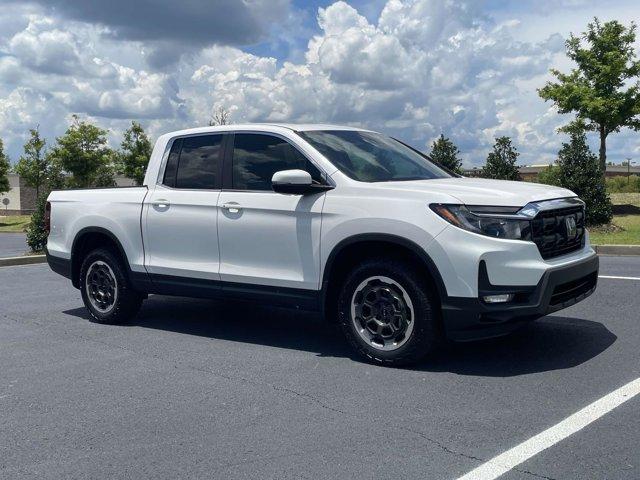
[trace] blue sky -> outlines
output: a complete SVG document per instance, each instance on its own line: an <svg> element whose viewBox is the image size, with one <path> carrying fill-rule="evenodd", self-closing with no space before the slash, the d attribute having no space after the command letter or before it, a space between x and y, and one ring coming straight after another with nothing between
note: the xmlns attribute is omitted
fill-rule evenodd
<svg viewBox="0 0 640 480"><path fill-rule="evenodd" d="M116 147L131 120L139 120L153 137L170 130L207 124L213 109L223 106L231 111L234 122L276 121L337 123L364 126L396 136L424 150L442 132L459 144L466 166L482 165L496 135L511 135L521 154L520 164L537 164L552 161L563 139L555 130L567 121L535 92L549 79L549 68L571 69L564 53L564 41L571 32L580 33L593 16L629 23L640 18L640 2L627 0L604 2L585 0L378 0L314 1L292 0L137 0L0 0L0 136L14 162L19 156L29 128L37 126L51 143L62 133L75 113L109 130L109 142ZM610 159L616 161L640 155L639 133L623 131L610 139Z"/></svg>

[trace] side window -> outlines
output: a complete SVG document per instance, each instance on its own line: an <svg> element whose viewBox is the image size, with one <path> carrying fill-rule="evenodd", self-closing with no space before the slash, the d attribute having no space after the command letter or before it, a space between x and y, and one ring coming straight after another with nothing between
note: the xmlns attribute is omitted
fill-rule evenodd
<svg viewBox="0 0 640 480"><path fill-rule="evenodd" d="M168 158L165 169L163 180L163 184L170 187L175 187L175 180L177 169L182 139L176 139L173 143Z"/></svg>
<svg viewBox="0 0 640 480"><path fill-rule="evenodd" d="M294 147L284 140L274 136L259 134L235 134L232 164L232 188L240 190L271 190L271 180L274 173L281 170L300 169L308 171L314 180L322 182L322 176L319 170L312 164L298 151Z"/></svg>
<svg viewBox="0 0 640 480"><path fill-rule="evenodd" d="M221 152L222 135L208 135L204 136L196 136L175 140L169 153L162 184L174 188L207 189L214 189L218 187L218 176Z"/></svg>
<svg viewBox="0 0 640 480"><path fill-rule="evenodd" d="M184 138L182 141L182 145L179 157L175 184L175 188L202 189L213 189L218 188L219 184L218 180L221 151L222 135L203 135Z"/></svg>

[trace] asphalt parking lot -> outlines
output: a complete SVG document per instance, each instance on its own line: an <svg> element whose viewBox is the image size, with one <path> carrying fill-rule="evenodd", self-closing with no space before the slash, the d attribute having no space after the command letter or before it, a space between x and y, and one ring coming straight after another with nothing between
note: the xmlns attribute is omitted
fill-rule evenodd
<svg viewBox="0 0 640 480"><path fill-rule="evenodd" d="M339 333L311 315L247 305L155 296L149 298L135 322L126 326L103 326L88 322L78 291L43 265L0 268L0 478L170 478L277 479L296 478L455 479L566 418L586 406L640 376L640 280L601 277L596 293L580 304L543 319L507 338L450 346L436 359L411 370L375 367L354 359ZM638 395L506 473L503 479L640 479L640 399ZM602 276L640 277L640 258L601 257Z"/></svg>
<svg viewBox="0 0 640 480"><path fill-rule="evenodd" d="M29 249L26 243L26 235L23 233L0 233L0 258L18 256L24 255Z"/></svg>

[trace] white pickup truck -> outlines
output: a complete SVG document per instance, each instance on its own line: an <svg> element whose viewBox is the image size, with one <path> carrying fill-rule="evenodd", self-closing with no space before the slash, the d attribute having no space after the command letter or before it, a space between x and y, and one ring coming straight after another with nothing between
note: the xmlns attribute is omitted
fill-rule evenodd
<svg viewBox="0 0 640 480"><path fill-rule="evenodd" d="M165 134L157 140L142 187L53 191L48 198L47 213L50 231L46 250L51 269L69 278L78 289L91 316L96 322L119 323L135 315L148 294L239 299L317 311L330 321L339 323L350 344L367 360L385 364L405 364L421 360L445 338L461 341L506 334L528 321L576 303L595 291L599 261L588 240L584 203L566 189L537 184L460 177L444 171L415 149L379 133L348 127L313 125L261 124L198 128Z"/></svg>

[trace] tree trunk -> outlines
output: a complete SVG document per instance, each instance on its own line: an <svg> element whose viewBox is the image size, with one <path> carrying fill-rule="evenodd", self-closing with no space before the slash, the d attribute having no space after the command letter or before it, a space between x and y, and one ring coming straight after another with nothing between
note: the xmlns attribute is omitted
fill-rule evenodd
<svg viewBox="0 0 640 480"><path fill-rule="evenodd" d="M606 138L607 136L604 125L600 129L600 139L599 158L602 174L604 177L606 170Z"/></svg>

